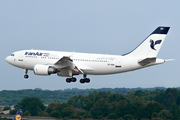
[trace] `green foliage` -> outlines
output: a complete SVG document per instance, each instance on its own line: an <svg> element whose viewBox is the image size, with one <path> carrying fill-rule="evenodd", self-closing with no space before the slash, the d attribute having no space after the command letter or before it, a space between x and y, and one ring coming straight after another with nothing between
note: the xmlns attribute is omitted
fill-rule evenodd
<svg viewBox="0 0 180 120"><path fill-rule="evenodd" d="M160 104L157 102L150 102L140 107L137 112L136 115L138 119L142 118L146 118L151 119L151 117L154 112L158 113L162 110L166 108L161 104Z"/></svg>
<svg viewBox="0 0 180 120"><path fill-rule="evenodd" d="M107 115L107 119L118 119L118 115L115 113L111 113Z"/></svg>
<svg viewBox="0 0 180 120"><path fill-rule="evenodd" d="M3 111L10 110L10 106L5 106L3 110Z"/></svg>
<svg viewBox="0 0 180 120"><path fill-rule="evenodd" d="M71 118L75 119L74 118L78 119L82 119L82 116L85 115L86 111L80 108L76 108L66 103L60 104L62 103L57 102L53 102L46 108L45 112L48 114L50 115L48 116L59 118Z"/></svg>
<svg viewBox="0 0 180 120"><path fill-rule="evenodd" d="M170 92L169 91L166 95L166 97L164 101L163 102L163 103L167 109L170 109L171 105L175 99L174 98L173 94Z"/></svg>
<svg viewBox="0 0 180 120"><path fill-rule="evenodd" d="M156 91L158 92L155 96L154 99L156 102L163 103L165 96L165 91L163 90L159 90L159 93L158 90Z"/></svg>
<svg viewBox="0 0 180 120"><path fill-rule="evenodd" d="M51 118L52 117L58 118L60 115L58 111L52 111L50 114Z"/></svg>
<svg viewBox="0 0 180 120"><path fill-rule="evenodd" d="M49 104L45 111L48 115L49 113L49 116L54 117L58 117L56 118L60 117L60 113L62 109L69 106L70 105L62 104L59 102L53 102Z"/></svg>
<svg viewBox="0 0 180 120"><path fill-rule="evenodd" d="M76 88L61 90L49 91L51 90L43 90L39 88L37 88L33 90L32 89L22 90L17 90L11 91L13 90L8 91L6 90L0 91L0 105L15 105L20 102L23 98L28 97L36 97L42 100L44 104L49 104L54 101L58 101L62 103L68 102L66 101L69 99L74 97L72 96L78 95L85 96L94 97L92 96L99 92L103 91L106 93L99 93L105 95L107 92L107 94L112 93L124 94L128 94L128 92L133 92L139 90L143 92L145 92L144 96L148 95L146 93L145 91L153 91L157 89L157 88L113 88L115 89L110 88L92 89L84 89L86 90ZM167 88L160 88L159 86L158 90L159 89L165 90ZM94 101L90 99L92 98L88 98L92 101ZM148 97L147 100L150 100ZM143 94L141 94L142 97ZM97 99L99 99L98 97ZM162 103L161 101L160 103ZM145 99L146 101L146 98Z"/></svg>
<svg viewBox="0 0 180 120"><path fill-rule="evenodd" d="M69 104L77 108L83 108L84 104L84 102L87 100L83 99L83 96L82 99L80 95L79 98L77 95L72 98L74 99L70 99L66 102Z"/></svg>
<svg viewBox="0 0 180 120"><path fill-rule="evenodd" d="M173 102L171 106L170 112L173 116L173 120L179 120L180 118L180 107L177 106L176 102Z"/></svg>
<svg viewBox="0 0 180 120"><path fill-rule="evenodd" d="M134 118L134 116L130 114L126 114L128 115L124 115L124 119L127 120L133 120Z"/></svg>
<svg viewBox="0 0 180 120"><path fill-rule="evenodd" d="M123 117L127 112L127 108L126 110L128 104L126 100L121 100L123 101L120 101L118 105L116 107L116 111L115 112L119 117Z"/></svg>
<svg viewBox="0 0 180 120"><path fill-rule="evenodd" d="M36 97L42 100L44 104L48 104L52 102L53 101L58 101L62 103L68 102L66 101L71 98L75 95L77 94L80 95L86 95L91 92L87 90L88 91L84 92L86 90L79 90L72 91L75 89L69 90L63 90L65 91L60 90L54 91L44 90L34 89L36 90L32 90L28 89L30 90L23 90L13 91L9 91L3 90L5 91L0 91L0 105L15 105L20 102L21 102L22 99L26 97ZM92 89L91 93L93 91ZM76 93L75 91L76 91L78 92Z"/></svg>
<svg viewBox="0 0 180 120"><path fill-rule="evenodd" d="M140 96L144 96L145 94L142 90L138 90L134 92L134 95L140 97Z"/></svg>
<svg viewBox="0 0 180 120"><path fill-rule="evenodd" d="M52 112L57 110L58 107L62 105L61 104L60 102L53 102L49 104L45 111L46 112L49 114L50 114L51 117Z"/></svg>
<svg viewBox="0 0 180 120"><path fill-rule="evenodd" d="M151 118L157 118L158 115L157 112L155 112L153 113Z"/></svg>
<svg viewBox="0 0 180 120"><path fill-rule="evenodd" d="M91 110L92 117L96 119L102 119L102 118L107 116L108 114L108 112L109 108L107 107L109 107L107 101L103 98L102 98L98 100L93 106Z"/></svg>
<svg viewBox="0 0 180 120"><path fill-rule="evenodd" d="M71 117L74 111L74 108L72 107L67 107L63 109L60 114L62 118L67 117Z"/></svg>
<svg viewBox="0 0 180 120"><path fill-rule="evenodd" d="M40 98L32 97L26 97L21 100L21 102L15 105L16 110L11 110L10 113L14 115L17 111L20 108L24 110L24 115L31 116L48 116L60 119L85 119L89 118L94 119L109 119L130 120L128 119L146 120L150 119L155 120L166 120L170 119L175 120L180 119L180 106L179 108L180 100L180 90L175 88L169 88L165 90L163 88L162 90L156 89L153 91L145 90L138 88L132 92L128 92L127 90L131 91L131 89L127 89L123 88L119 91L126 91L127 94L118 94L118 88L112 89L107 89L103 88L104 91L96 90L92 91L92 89L86 91L89 92L82 91L78 89L67 89L63 91L58 91L60 95L62 92L67 98L71 96L73 97L65 100L68 102L60 102L62 97L54 101L53 95L47 94L48 98L51 103L45 108L43 103ZM40 94L44 92L40 89L30 90L32 92ZM46 91L47 93L51 93L53 92L57 93L57 91ZM4 98L0 97L0 101L3 101ZM43 96L42 100L43 99L47 98ZM7 101L12 101L11 99ZM65 92L68 94L64 94Z"/></svg>
<svg viewBox="0 0 180 120"><path fill-rule="evenodd" d="M29 98L28 97L24 98L20 103L17 104L21 107L17 108L20 109L20 108L24 110L24 112L28 111L28 116L30 112L31 117L32 116L37 116L39 112L44 111L45 110L45 106L44 106L42 101L38 98L33 97Z"/></svg>
<svg viewBox="0 0 180 120"><path fill-rule="evenodd" d="M1 117L0 115L0 120L10 120L6 118L1 118Z"/></svg>
<svg viewBox="0 0 180 120"><path fill-rule="evenodd" d="M112 94L109 94L108 98L108 102L119 102L121 100L125 100L126 99L123 95L119 94L115 94L111 93Z"/></svg>
<svg viewBox="0 0 180 120"><path fill-rule="evenodd" d="M160 90L158 94L156 94L153 100L154 100L164 105L166 108L167 109L169 110L173 102L177 102L176 103L179 107L180 103L180 90L176 88L170 88L166 89L166 91L162 90Z"/></svg>
<svg viewBox="0 0 180 120"><path fill-rule="evenodd" d="M23 116L31 116L30 112L27 110L23 113Z"/></svg>
<svg viewBox="0 0 180 120"><path fill-rule="evenodd" d="M9 114L11 115L15 115L17 111L15 108L14 110L10 110Z"/></svg>
<svg viewBox="0 0 180 120"><path fill-rule="evenodd" d="M169 120L167 119L172 120L173 118L173 117L171 113L170 114L169 110L163 109L165 110L161 110L158 114L157 117L159 118L163 118L161 119L166 120L166 119Z"/></svg>

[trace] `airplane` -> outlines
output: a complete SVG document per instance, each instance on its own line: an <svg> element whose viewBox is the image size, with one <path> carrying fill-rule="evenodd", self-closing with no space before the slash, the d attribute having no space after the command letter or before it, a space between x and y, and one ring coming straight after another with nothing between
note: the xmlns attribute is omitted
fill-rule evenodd
<svg viewBox="0 0 180 120"><path fill-rule="evenodd" d="M35 75L47 75L56 74L59 76L68 77L66 80L67 83L76 82L76 78L73 76L82 74L84 78L80 79L80 83L89 83L90 79L86 75L103 75L120 73L137 70L143 68L164 63L167 60L160 59L156 57L170 28L171 27L163 27L159 26L161 27L156 28L152 33L133 50L127 54L119 55L97 54L84 53L74 52L52 51L44 50L23 50L12 53L12 54L4 59L9 63L14 66L24 69L25 73L24 77L26 80L29 76L27 74L28 70L32 70Z"/></svg>
<svg viewBox="0 0 180 120"><path fill-rule="evenodd" d="M19 109L16 114L12 120L21 120L22 118L23 110L21 109Z"/></svg>

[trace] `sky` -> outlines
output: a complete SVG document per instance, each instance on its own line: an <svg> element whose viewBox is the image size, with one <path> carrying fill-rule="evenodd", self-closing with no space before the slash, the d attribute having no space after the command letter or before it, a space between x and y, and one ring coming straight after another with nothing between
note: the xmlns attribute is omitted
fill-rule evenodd
<svg viewBox="0 0 180 120"><path fill-rule="evenodd" d="M0 0L0 54L1 52L0 61L1 70L0 75L0 91L5 90L9 90L32 89L39 88L51 90L55 90L73 88L85 89L98 88L135 88L140 87L144 88L159 87L180 87L180 76L179 72L180 64L179 62L180 58L179 40L180 30L180 1L164 1L166 0L151 1L137 0L139 1L125 0L91 0L87 1L81 0L37 0L32 1L30 0L13 0L15 1ZM103 75L95 76L91 75L87 76L92 80L89 84L82 84L78 81L84 76L80 75L75 77L79 80L74 83L66 83L65 77L60 77L56 75L44 76L40 76L34 75L33 71L28 71L29 79L25 80L24 77L24 70L13 66L9 64L5 61L5 57L16 51L30 49L51 50L60 51L107 54L120 55L130 52L137 46L151 33L159 26L164 26L171 27L157 57L164 59L175 59L174 61L166 62L162 64L134 71L125 73L109 75Z"/></svg>

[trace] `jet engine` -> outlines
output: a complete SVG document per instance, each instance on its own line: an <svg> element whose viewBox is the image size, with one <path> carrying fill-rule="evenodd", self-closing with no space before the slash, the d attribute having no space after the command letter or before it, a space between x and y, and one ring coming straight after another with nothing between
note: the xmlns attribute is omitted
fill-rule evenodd
<svg viewBox="0 0 180 120"><path fill-rule="evenodd" d="M58 72L58 70L48 65L47 65L38 64L34 66L34 74L39 75L47 75L54 74Z"/></svg>

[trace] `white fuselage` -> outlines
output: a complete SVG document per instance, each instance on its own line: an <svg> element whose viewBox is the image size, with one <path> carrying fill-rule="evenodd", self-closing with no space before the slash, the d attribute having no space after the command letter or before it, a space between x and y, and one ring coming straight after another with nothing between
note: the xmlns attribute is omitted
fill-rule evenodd
<svg viewBox="0 0 180 120"><path fill-rule="evenodd" d="M12 55L7 57L6 60L6 61L15 66L21 68L31 70L33 70L35 65L40 64L46 65L55 66L54 64L60 59L65 56L66 56L70 57L73 61L73 62L78 68L83 70L84 74L97 75L102 75L120 73L130 71L142 68L148 66L142 66L139 64L138 63L139 58L115 55L99 54L80 53L72 52L62 52L54 51L34 50L24 50L22 51L14 52ZM164 60L158 59L155 63L147 65L149 66L162 63L164 62ZM46 56L41 55L41 53L48 53L48 55ZM64 65L66 64L65 62Z"/></svg>
<svg viewBox="0 0 180 120"><path fill-rule="evenodd" d="M26 71L25 72L24 78L28 78L27 74L28 70L33 70L35 75L44 75L57 74L58 76L62 76L71 77L66 79L66 82L70 83L71 82L75 82L76 78L72 76L76 75L83 74L83 79L80 79L80 83L90 83L90 79L86 77L88 76L86 75L103 75L120 73L135 70L154 65L160 64L166 62L162 59L159 59L156 57L168 32L170 28L171 27L158 27L138 46L132 51L127 54L121 56L119 55L96 54L83 53L69 52L51 51L39 50L24 50L12 53L11 56L6 57L6 61L11 64L17 67L22 68Z"/></svg>

